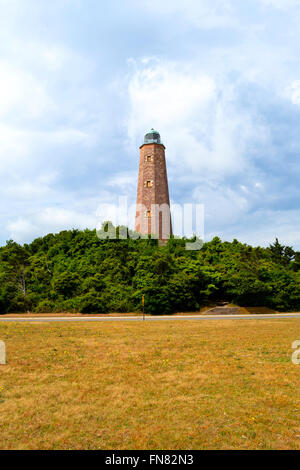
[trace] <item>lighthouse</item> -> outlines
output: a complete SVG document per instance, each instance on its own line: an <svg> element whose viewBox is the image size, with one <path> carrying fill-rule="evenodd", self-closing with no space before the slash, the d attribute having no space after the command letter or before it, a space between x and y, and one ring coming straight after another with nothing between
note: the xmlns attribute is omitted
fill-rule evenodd
<svg viewBox="0 0 300 470"><path fill-rule="evenodd" d="M169 239L172 232L172 226L166 163L165 152L165 147L162 142L159 132L153 129L144 136L144 142L140 148L140 157L137 196L136 217L135 230L143 235L151 235L163 242Z"/></svg>

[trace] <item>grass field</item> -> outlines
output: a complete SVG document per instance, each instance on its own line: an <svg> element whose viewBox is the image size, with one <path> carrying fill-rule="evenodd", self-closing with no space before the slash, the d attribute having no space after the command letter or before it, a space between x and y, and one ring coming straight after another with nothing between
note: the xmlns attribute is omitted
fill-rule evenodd
<svg viewBox="0 0 300 470"><path fill-rule="evenodd" d="M6 341L8 366L0 366L0 449L260 449L300 449L300 367L291 362L292 342L300 339L300 319L281 320L246 320L125 323L54 323L22 324L14 323L0 324L0 339Z"/></svg>

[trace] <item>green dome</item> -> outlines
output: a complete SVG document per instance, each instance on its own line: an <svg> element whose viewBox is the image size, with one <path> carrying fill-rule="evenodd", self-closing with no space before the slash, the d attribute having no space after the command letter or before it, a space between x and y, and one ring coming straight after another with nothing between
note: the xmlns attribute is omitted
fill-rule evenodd
<svg viewBox="0 0 300 470"><path fill-rule="evenodd" d="M152 143L156 143L161 144L161 138L159 132L158 132L152 128L145 136L144 139L144 143L147 144Z"/></svg>

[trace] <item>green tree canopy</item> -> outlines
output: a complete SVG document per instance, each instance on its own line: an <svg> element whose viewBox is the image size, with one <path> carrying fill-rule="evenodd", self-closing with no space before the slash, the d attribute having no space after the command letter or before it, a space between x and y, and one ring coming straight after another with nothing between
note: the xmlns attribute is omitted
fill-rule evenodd
<svg viewBox="0 0 300 470"><path fill-rule="evenodd" d="M0 313L32 311L41 312L81 312L85 313L130 312L142 310L141 299L144 294L147 313L158 314L197 310L204 305L227 301L246 306L265 306L279 310L300 310L300 253L294 251L292 247L281 245L277 238L268 248L250 246L236 241L224 242L218 237L204 244L200 251L189 251L185 249L186 239L171 238L165 246L159 246L157 240L145 239L134 239L135 234L130 232L131 238L123 239L128 230L122 227L109 226L121 238L113 240L98 237L96 231L88 230L81 231L77 230L64 231L36 239L32 243L22 246L10 240L0 250Z"/></svg>

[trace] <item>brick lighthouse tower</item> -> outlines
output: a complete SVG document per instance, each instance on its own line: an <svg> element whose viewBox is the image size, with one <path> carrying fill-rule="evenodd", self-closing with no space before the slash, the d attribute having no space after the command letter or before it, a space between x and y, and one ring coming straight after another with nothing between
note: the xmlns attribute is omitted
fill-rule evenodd
<svg viewBox="0 0 300 470"><path fill-rule="evenodd" d="M166 164L165 153L165 148L161 141L160 134L152 128L151 131L144 136L144 143L140 148L140 157L137 198L136 217L135 230L143 235L152 234L161 241L169 240L172 231L172 227Z"/></svg>

